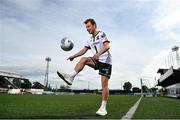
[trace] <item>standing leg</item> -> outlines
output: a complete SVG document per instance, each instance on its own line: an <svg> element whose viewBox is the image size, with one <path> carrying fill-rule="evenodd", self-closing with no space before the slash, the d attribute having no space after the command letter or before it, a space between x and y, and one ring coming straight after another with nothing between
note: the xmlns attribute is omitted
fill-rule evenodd
<svg viewBox="0 0 180 120"><path fill-rule="evenodd" d="M107 114L106 107L106 105L108 100L109 94L108 81L109 81L108 77L102 76L101 75L102 89L102 100L101 107L99 109L96 113L98 115L99 115L103 116Z"/></svg>
<svg viewBox="0 0 180 120"><path fill-rule="evenodd" d="M101 76L102 90L102 102L101 107L104 109L106 109L106 105L108 100L109 94L108 81L109 81L108 77L104 76Z"/></svg>

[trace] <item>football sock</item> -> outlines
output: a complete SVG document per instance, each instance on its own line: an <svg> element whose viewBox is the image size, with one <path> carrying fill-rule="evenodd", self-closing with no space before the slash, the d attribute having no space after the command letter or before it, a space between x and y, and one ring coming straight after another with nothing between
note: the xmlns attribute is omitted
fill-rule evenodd
<svg viewBox="0 0 180 120"><path fill-rule="evenodd" d="M76 73L75 69L70 75L74 78L78 73L77 71Z"/></svg>
<svg viewBox="0 0 180 120"><path fill-rule="evenodd" d="M106 109L106 107L107 101L103 100L102 99L101 107L99 108Z"/></svg>

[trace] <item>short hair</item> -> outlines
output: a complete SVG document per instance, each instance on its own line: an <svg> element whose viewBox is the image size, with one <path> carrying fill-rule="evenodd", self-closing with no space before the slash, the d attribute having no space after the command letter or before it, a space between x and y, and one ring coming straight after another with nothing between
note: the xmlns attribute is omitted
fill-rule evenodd
<svg viewBox="0 0 180 120"><path fill-rule="evenodd" d="M91 18L87 19L84 21L84 24L88 24L86 23L91 22L91 24L96 26L97 27L95 20Z"/></svg>

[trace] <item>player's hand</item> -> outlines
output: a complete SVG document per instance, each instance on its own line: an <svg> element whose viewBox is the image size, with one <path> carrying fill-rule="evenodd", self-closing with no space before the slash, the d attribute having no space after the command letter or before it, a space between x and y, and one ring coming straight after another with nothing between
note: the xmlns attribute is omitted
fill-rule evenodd
<svg viewBox="0 0 180 120"><path fill-rule="evenodd" d="M67 60L73 61L75 57L74 56L70 56Z"/></svg>
<svg viewBox="0 0 180 120"><path fill-rule="evenodd" d="M99 58L99 54L96 54L92 57L96 60L100 59Z"/></svg>

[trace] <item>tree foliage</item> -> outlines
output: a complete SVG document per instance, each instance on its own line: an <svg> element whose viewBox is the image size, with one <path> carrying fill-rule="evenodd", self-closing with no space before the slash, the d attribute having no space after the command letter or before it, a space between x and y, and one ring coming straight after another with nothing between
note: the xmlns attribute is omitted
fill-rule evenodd
<svg viewBox="0 0 180 120"><path fill-rule="evenodd" d="M129 92L131 90L132 86L133 85L129 82L125 82L123 86L124 90Z"/></svg>

